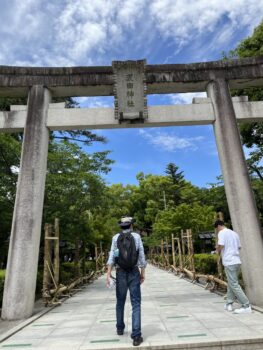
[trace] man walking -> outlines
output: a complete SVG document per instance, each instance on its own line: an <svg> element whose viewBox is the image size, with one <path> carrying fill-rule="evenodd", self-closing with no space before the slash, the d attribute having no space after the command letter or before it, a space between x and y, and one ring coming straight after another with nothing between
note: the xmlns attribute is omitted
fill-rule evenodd
<svg viewBox="0 0 263 350"><path fill-rule="evenodd" d="M107 262L108 269L107 274L107 286L110 287L110 279L112 268L115 264L116 270L116 297L117 301L116 306L116 314L117 322L116 326L118 335L123 335L125 326L124 319L124 308L128 289L129 289L132 308L132 331L131 336L134 346L139 346L143 341L141 334L141 293L140 284L144 282L145 278L145 270L146 264L143 245L140 235L132 231L132 225L134 221L132 217L124 217L118 222L123 232L115 234L112 239L112 243L108 261Z"/></svg>
<svg viewBox="0 0 263 350"><path fill-rule="evenodd" d="M232 306L235 296L242 307L234 310L234 313L239 314L252 312L250 304L248 299L244 292L240 286L238 280L238 275L240 271L241 265L240 255L239 252L241 248L240 240L238 234L232 230L226 228L222 220L217 220L214 225L217 231L218 235L218 243L217 250L218 254L221 254L222 262L224 266L228 284L227 291L227 302L225 305L225 310L229 311L233 311L233 306Z"/></svg>

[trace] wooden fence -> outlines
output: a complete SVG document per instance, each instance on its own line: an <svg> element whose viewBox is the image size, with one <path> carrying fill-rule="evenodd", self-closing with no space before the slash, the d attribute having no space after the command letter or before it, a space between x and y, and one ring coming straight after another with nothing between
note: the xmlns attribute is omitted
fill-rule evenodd
<svg viewBox="0 0 263 350"><path fill-rule="evenodd" d="M55 219L54 225L48 224L45 225L44 259L43 280L42 296L46 306L60 304L59 298L71 296L73 292L79 289L78 287L84 284L92 282L95 279L100 275L105 272L105 257L107 256L102 249L102 243L99 247L95 243L95 269L87 274L85 267L83 276L80 276L79 269L76 278L71 281L68 285L60 284L60 264L59 241L59 220ZM81 261L77 264L82 263L85 265L85 257L82 257Z"/></svg>
<svg viewBox="0 0 263 350"><path fill-rule="evenodd" d="M217 276L209 274L205 274L200 271L196 271L195 265L192 233L191 229L184 231L182 229L180 237L171 236L170 242L166 239L161 241L159 245L150 249L149 255L149 259L151 263L160 268L168 270L173 272L181 277L188 277L193 283L202 281L205 285L205 289L214 290L220 288L227 289L227 282L223 280L222 273L222 266L218 257L217 264Z"/></svg>

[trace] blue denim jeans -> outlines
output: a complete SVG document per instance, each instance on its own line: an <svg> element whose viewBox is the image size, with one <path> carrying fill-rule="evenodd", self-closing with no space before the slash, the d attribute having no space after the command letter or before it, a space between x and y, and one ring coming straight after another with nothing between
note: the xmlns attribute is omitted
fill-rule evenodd
<svg viewBox="0 0 263 350"><path fill-rule="evenodd" d="M238 279L238 275L242 266L239 264L234 264L236 265L225 266L225 271L227 278L228 285L227 288L227 304L232 304L234 301L235 297L236 297L240 304L245 308L250 306L249 300L239 284Z"/></svg>
<svg viewBox="0 0 263 350"><path fill-rule="evenodd" d="M117 300L116 309L117 324L116 325L117 330L124 330L125 326L124 319L124 309L128 288L130 292L130 296L132 307L132 330L131 337L133 338L141 336L141 301L140 278L140 273L138 267L136 267L130 271L125 271L121 269L116 269L116 296Z"/></svg>

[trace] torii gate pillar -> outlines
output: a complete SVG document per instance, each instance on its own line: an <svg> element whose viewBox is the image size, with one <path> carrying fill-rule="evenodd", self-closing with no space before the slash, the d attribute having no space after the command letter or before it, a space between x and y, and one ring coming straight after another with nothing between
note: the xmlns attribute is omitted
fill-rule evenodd
<svg viewBox="0 0 263 350"><path fill-rule="evenodd" d="M246 163L241 142L234 109L228 85L225 79L218 79L209 83L207 89L208 96L211 98L215 115L214 131L224 180L226 194L232 222L234 230L239 233L242 247L241 252L243 262L242 267L242 271L246 292L251 303L263 307L263 299L262 295L263 287L262 269L263 263L263 242L259 219L254 197L252 190Z"/></svg>
<svg viewBox="0 0 263 350"><path fill-rule="evenodd" d="M34 304L40 240L42 215L46 173L49 136L49 131L46 124L50 99L50 93L48 89L40 85L35 85L30 88L28 99L27 117L25 126L21 160L17 189L10 241L2 310L2 319L11 320L27 318L32 315Z"/></svg>

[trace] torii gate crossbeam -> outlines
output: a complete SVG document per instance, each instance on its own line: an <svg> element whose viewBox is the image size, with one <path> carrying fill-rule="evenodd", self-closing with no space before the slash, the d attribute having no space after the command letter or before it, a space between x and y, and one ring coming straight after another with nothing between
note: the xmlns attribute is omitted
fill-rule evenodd
<svg viewBox="0 0 263 350"><path fill-rule="evenodd" d="M88 112L92 118L85 121L84 110L55 110L49 107L52 96L97 96L114 95L114 80L112 67L39 68L11 67L0 67L0 96L11 97L29 96L27 110L4 112L0 113L0 128L6 132L24 129L24 139L10 243L2 312L2 318L10 320L29 317L33 310L42 215L49 129L66 129L89 126L90 128L109 127L138 127L142 126L212 124L214 129L231 217L234 229L239 232L242 244L243 266L242 270L248 296L254 305L263 306L263 281L262 277L263 255L263 240L259 220L237 126L237 121L256 121L262 118L262 102L232 101L229 88L239 88L263 86L263 57L230 61L208 62L185 65L158 65L145 67L147 94L207 91L210 99L188 106L154 106L148 108L148 117L143 124L120 124L114 117L112 109ZM69 114L77 116L75 120Z"/></svg>
<svg viewBox="0 0 263 350"><path fill-rule="evenodd" d="M79 108L73 109L65 108L65 103L60 103L50 104L49 107L46 125L51 131L60 130L100 129L128 128L178 126L199 125L213 125L215 121L214 111L212 102L210 98L193 98L193 104L181 105L148 106L148 119L142 123L138 122L132 123L120 123L114 118L114 108ZM263 121L263 101L252 102L248 102L246 96L232 98L234 108L237 122L259 122ZM26 121L27 111L27 106L16 105L18 106L11 106L11 111L7 112L0 112L0 132L19 132L23 131Z"/></svg>
<svg viewBox="0 0 263 350"><path fill-rule="evenodd" d="M147 94L162 94L205 91L208 83L219 78L223 78L228 81L230 89L242 89L248 87L257 87L263 85L263 57L257 58L246 58L238 60L227 60L187 64L178 64L146 65L145 70L147 89ZM112 66L86 67L20 67L0 66L0 97L27 97L29 87L35 85L42 85L48 87L53 97L80 96L110 96L114 95L114 75Z"/></svg>

